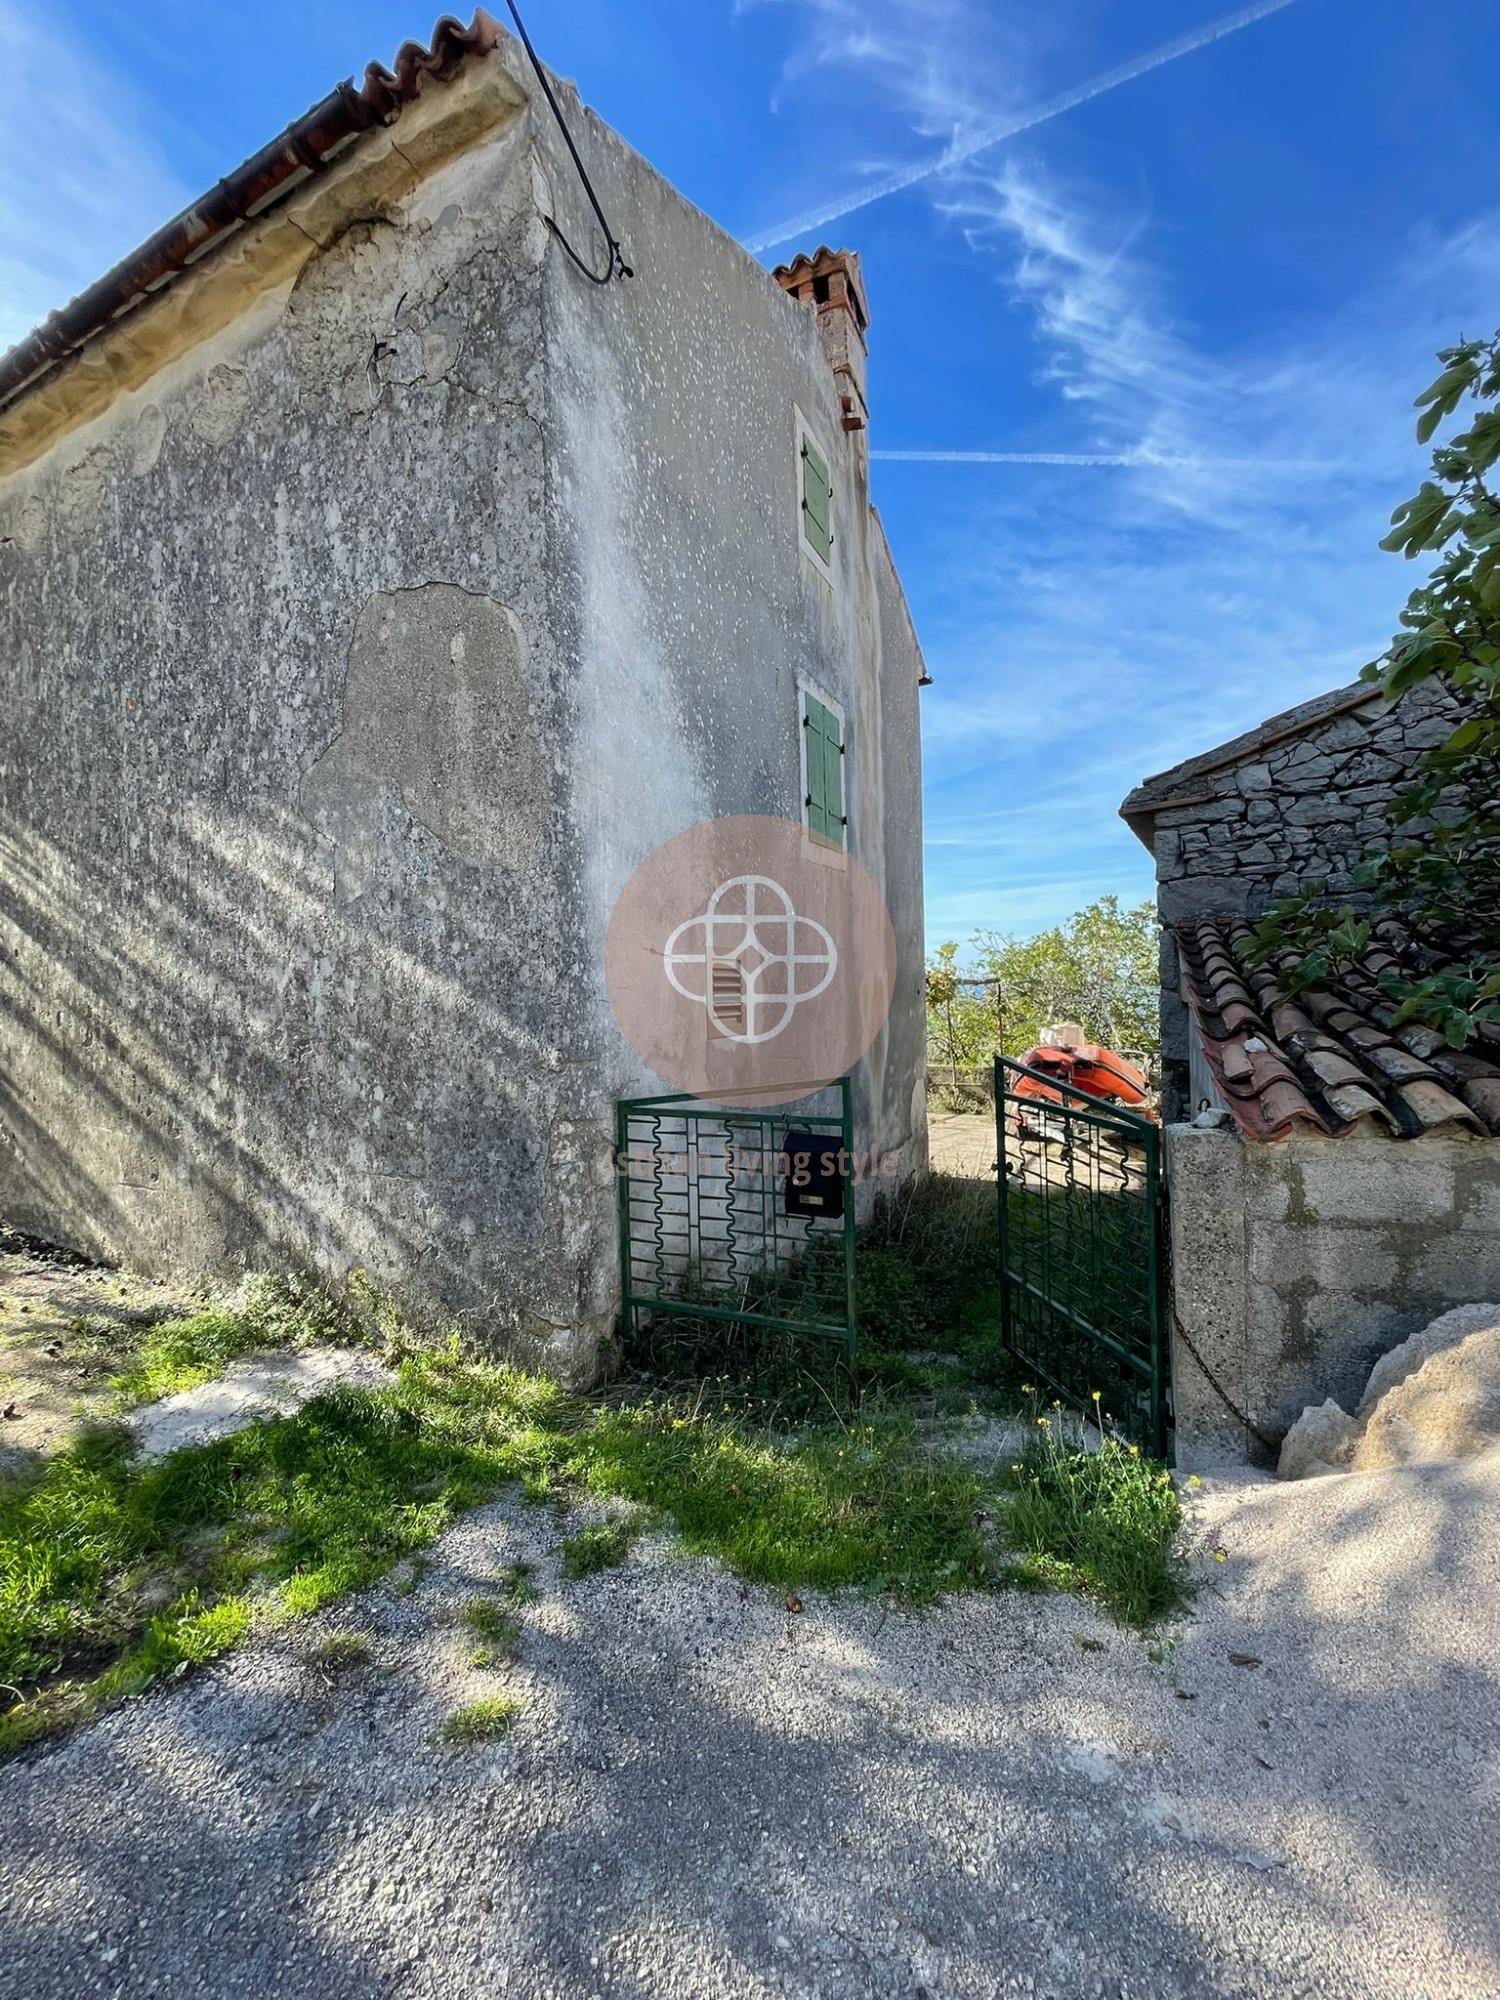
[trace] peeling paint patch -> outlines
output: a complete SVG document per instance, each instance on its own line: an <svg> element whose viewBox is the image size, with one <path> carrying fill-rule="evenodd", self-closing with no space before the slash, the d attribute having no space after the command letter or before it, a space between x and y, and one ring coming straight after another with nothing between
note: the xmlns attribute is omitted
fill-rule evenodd
<svg viewBox="0 0 1500 2000"><path fill-rule="evenodd" d="M242 425L249 400L249 379L244 369L220 363L209 370L200 398L193 410L191 420L195 434L207 443L221 445L229 441Z"/></svg>
<svg viewBox="0 0 1500 2000"><path fill-rule="evenodd" d="M130 440L129 469L133 477L142 477L150 473L158 462L165 440L167 429L165 414L158 405L152 404L142 410Z"/></svg>
<svg viewBox="0 0 1500 2000"><path fill-rule="evenodd" d="M112 469L112 454L107 446L100 445L92 448L80 459L66 469L61 476L58 489L59 502L65 522L70 529L80 528L96 519Z"/></svg>
<svg viewBox="0 0 1500 2000"><path fill-rule="evenodd" d="M371 598L360 613L349 654L340 735L302 780L302 811L339 847L339 893L344 900L360 894L378 868L380 847L390 836L388 801L397 796L408 815L452 852L474 863L517 871L533 858L546 805L545 775L525 684L526 645L519 623L506 606L449 584L436 582Z"/></svg>

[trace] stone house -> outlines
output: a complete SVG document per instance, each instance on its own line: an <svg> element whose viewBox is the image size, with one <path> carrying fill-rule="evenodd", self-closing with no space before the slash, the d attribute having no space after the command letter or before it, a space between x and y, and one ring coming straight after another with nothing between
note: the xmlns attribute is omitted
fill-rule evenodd
<svg viewBox="0 0 1500 2000"><path fill-rule="evenodd" d="M770 275L552 79L598 205L593 204L526 53L481 14L333 93L0 362L0 1212L14 1226L154 1271L296 1264L332 1276L362 1266L420 1315L461 1317L526 1356L586 1378L613 1319L617 1263L609 1145L614 1100L658 1086L612 1020L600 960L611 906L636 865L670 835L725 814L804 818L809 703L847 773L835 834L884 895L898 952L890 1015L852 1077L859 1138L912 1171L924 1163L919 651L868 485L864 288L855 256L823 250Z"/></svg>
<svg viewBox="0 0 1500 2000"><path fill-rule="evenodd" d="M1174 1393L1180 1464L1226 1452L1261 1455L1309 1404L1331 1395L1352 1408L1375 1357L1447 1307L1500 1297L1500 1035L1482 1029L1459 1051L1421 1024L1397 1024L1380 976L1412 962L1413 941L1392 921L1378 923L1362 964L1336 984L1287 996L1273 966L1253 967L1246 952L1252 921L1305 881L1327 880L1330 894L1359 903L1350 871L1388 824L1382 808L1414 778L1418 755L1451 732L1455 714L1442 692L1419 688L1394 705L1363 683L1313 700L1141 784L1120 809L1156 860L1162 943L1161 1007L1174 1308Z"/></svg>

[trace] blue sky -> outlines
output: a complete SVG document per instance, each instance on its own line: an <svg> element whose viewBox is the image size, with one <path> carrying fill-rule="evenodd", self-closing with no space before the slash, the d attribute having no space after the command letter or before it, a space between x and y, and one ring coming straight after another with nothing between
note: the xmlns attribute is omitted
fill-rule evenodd
<svg viewBox="0 0 1500 2000"><path fill-rule="evenodd" d="M924 692L929 937L1036 929L1102 892L1149 894L1149 862L1115 812L1136 780L1352 676L1384 642L1413 573L1374 547L1391 508L1421 477L1408 408L1440 343L1500 324L1500 11L1489 1L1295 0L1096 93L1088 86L1239 11L1187 0L726 0L528 0L528 25L545 58L691 199L744 241L759 243L789 218L810 218L765 261L828 238L861 251L871 300L872 449L879 452L1053 454L1128 460L1124 465L877 458L872 480L937 684ZM0 131L0 345L10 342L328 89L432 22L405 3L204 6L201 0L106 0L41 8L0 0L8 111ZM819 223L853 194L936 162L912 184Z"/></svg>

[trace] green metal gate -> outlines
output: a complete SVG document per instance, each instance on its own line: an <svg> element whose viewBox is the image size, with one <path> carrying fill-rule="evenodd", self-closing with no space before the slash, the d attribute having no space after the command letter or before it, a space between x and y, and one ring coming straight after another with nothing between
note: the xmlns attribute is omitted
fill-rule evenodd
<svg viewBox="0 0 1500 2000"><path fill-rule="evenodd" d="M1002 1055L995 1067L998 1150L1002 1341L1039 1384L1095 1421L1158 1457L1171 1457L1171 1414L1168 1348L1164 1320L1160 1131L1152 1120L1081 1093Z"/></svg>
<svg viewBox="0 0 1500 2000"><path fill-rule="evenodd" d="M835 1343L851 1361L855 1348L853 1132L849 1078L844 1077L804 1103L836 1102L837 1110L719 1108L684 1094L620 1101L616 1113L615 1173L618 1196L622 1331L628 1341L648 1333L659 1346L700 1344L706 1327L743 1326Z"/></svg>

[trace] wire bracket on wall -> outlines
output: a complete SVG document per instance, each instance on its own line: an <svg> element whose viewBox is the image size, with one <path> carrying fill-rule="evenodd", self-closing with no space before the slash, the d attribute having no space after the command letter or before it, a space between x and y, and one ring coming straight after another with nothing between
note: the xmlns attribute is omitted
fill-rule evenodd
<svg viewBox="0 0 1500 2000"><path fill-rule="evenodd" d="M620 242L612 231L544 69L538 58L514 0L506 1L521 41L552 112L604 235L608 249L608 265L602 275L582 258L551 215L545 218L549 228L576 267L592 282L601 286L609 284L615 277L626 278L634 275L632 267L626 262Z"/></svg>

